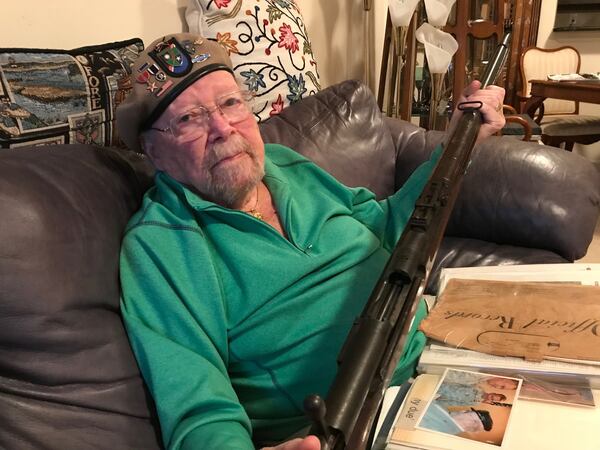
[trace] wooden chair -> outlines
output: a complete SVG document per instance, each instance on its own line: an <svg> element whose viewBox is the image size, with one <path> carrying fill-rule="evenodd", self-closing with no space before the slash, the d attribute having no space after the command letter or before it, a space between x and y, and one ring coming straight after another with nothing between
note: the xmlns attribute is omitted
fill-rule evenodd
<svg viewBox="0 0 600 450"><path fill-rule="evenodd" d="M536 140L539 140L541 133L541 128L528 114L519 114L513 106L504 104L503 109L506 121L506 125L496 134L500 135L520 137L524 141L531 141L533 136L537 136Z"/></svg>
<svg viewBox="0 0 600 450"><path fill-rule="evenodd" d="M549 98L543 101L543 119L538 113L534 119L542 128L542 140L544 144L560 147L564 143L564 149L571 151L575 143L587 145L600 140L600 116L579 115L579 102ZM578 73L580 69L581 58L577 49L570 46L564 46L559 48L549 49L530 47L526 48L521 55L520 64L522 87L519 92L521 109L523 114L525 103L530 95L530 80L546 80L550 74L561 74Z"/></svg>

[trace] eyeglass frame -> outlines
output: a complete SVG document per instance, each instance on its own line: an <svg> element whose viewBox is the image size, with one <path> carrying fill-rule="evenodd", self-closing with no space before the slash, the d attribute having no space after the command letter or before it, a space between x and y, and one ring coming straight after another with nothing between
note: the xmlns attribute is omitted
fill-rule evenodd
<svg viewBox="0 0 600 450"><path fill-rule="evenodd" d="M248 112L247 116L235 122L229 122L233 124L240 122L253 115L251 104L255 97L255 94L251 91L240 89L218 96L217 101L214 107L208 108L202 105L193 105L184 112L169 120L169 126L165 128L160 128L151 126L146 129L165 133L168 132L176 139L182 135L176 135L174 128L173 122L179 119L193 109L200 108L206 112L207 119L209 119L212 114L217 111L226 119L229 120L228 116L223 112L218 102L218 100L232 95L237 93L241 94L242 99Z"/></svg>

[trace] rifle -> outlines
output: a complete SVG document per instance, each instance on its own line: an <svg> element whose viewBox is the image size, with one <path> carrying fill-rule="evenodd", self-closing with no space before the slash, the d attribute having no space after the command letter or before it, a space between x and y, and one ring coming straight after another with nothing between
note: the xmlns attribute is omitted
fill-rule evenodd
<svg viewBox="0 0 600 450"><path fill-rule="evenodd" d="M309 433L319 437L322 450L358 450L365 449L373 431L373 424L384 395L405 346L408 333L420 297L424 289L465 173L482 121L481 102L465 102L456 106L464 113L452 133L432 174L416 203L415 208L361 314L354 323L338 357L338 371L325 401L317 395L308 395L304 402L304 409L314 423ZM508 51L510 32L507 32L481 78L482 88L494 82L503 67Z"/></svg>

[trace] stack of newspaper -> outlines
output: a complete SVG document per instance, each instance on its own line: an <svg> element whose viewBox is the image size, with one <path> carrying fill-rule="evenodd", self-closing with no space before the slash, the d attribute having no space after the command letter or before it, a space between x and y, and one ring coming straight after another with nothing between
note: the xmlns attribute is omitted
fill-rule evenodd
<svg viewBox="0 0 600 450"><path fill-rule="evenodd" d="M555 264L444 269L441 275L439 305L444 303L444 291L452 279L448 290L461 300L454 309L447 303L441 315L438 308L434 332L440 341L430 338L417 366L419 375L412 383L388 389L373 450L429 449L450 450L488 449L497 448L521 450L584 449L600 449L600 368L600 341L600 317L593 308L600 308L600 264ZM522 310L512 297L501 303L495 296L506 287L492 282L519 282L514 296L524 301ZM480 311L469 310L471 294L481 288L490 300ZM501 333L489 326L482 331L469 330L470 321L495 322ZM585 344L569 347L571 342L555 330L574 335L579 332ZM541 306L530 300L532 291L538 297L540 292L551 294ZM590 318L579 322L569 321L572 315L590 310ZM488 280L479 287L476 283L460 285L461 280ZM559 291L577 297L558 302ZM452 320L467 320L458 327ZM563 320L546 320L556 314ZM435 307L428 318L436 318ZM581 292L572 289L585 286Z"/></svg>
<svg viewBox="0 0 600 450"><path fill-rule="evenodd" d="M524 377L528 376L535 377L554 378L558 383L562 379L565 383L569 383L571 379L586 380L592 389L600 389L600 362L596 361L581 362L581 360L553 359L545 359L541 361L528 361L523 358L491 355L485 353L455 348L431 341L421 355L417 371L421 373L442 374L447 367L452 367L467 370L490 372Z"/></svg>
<svg viewBox="0 0 600 450"><path fill-rule="evenodd" d="M499 323L496 332L490 327L483 331L474 328L475 347L466 348L467 339L459 335L468 336L468 330L455 330L451 324L447 326L452 335L448 339L436 340L425 330L429 337L428 344L421 356L418 369L420 373L441 374L447 366L469 370L489 371L513 375L519 372L537 375L544 374L555 377L581 376L586 378L594 389L600 387L600 316L593 316L595 310L600 311L600 264L554 264L550 265L532 265L444 269L440 279L440 292L442 296L450 280L487 280L483 286L495 292L483 292L484 297L493 299L503 285L497 286L493 282L515 283L519 289L511 287L511 293L523 292L522 286L540 286L538 292L548 293L548 298L537 299L539 308L524 312L527 298L517 296L514 300L517 307L510 315L502 308L507 301L491 300L491 305L481 305L487 313L494 313L494 302L503 303L497 307L506 323ZM541 357L527 359L513 355L508 357L500 351L503 342L509 346L505 351L514 350L521 344L525 351L533 349L542 342L547 345ZM588 307L583 298L571 299L558 298L562 292L581 297L589 294L589 317L585 312ZM568 321L569 314L582 314L579 320ZM569 353L569 337L575 340L573 353ZM517 323L522 316L521 327L508 323L508 316ZM494 334L501 342L493 342ZM585 359L580 356L588 350ZM583 302L576 307L574 302ZM448 340L454 343L449 345Z"/></svg>

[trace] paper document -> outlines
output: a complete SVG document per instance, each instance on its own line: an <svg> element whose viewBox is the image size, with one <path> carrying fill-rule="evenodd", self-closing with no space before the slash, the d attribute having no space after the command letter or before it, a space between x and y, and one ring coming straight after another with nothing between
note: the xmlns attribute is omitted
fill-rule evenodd
<svg viewBox="0 0 600 450"><path fill-rule="evenodd" d="M600 80L600 73L581 73L583 74L575 73L571 73L567 74L552 74L548 75L548 80L559 81L575 81L596 80Z"/></svg>
<svg viewBox="0 0 600 450"><path fill-rule="evenodd" d="M502 281L450 279L429 315L421 323L419 329L431 338L455 346L502 356L517 356L539 361L547 356L600 361L600 286L584 286L565 283L539 283Z"/></svg>
<svg viewBox="0 0 600 450"><path fill-rule="evenodd" d="M451 278L472 279L479 279L505 281L558 282L563 283L567 282L576 284L600 286L600 264L596 263L566 263L562 264L541 264L519 265L493 266L466 267L462 268L444 268L441 273L439 293L443 292L446 284Z"/></svg>

